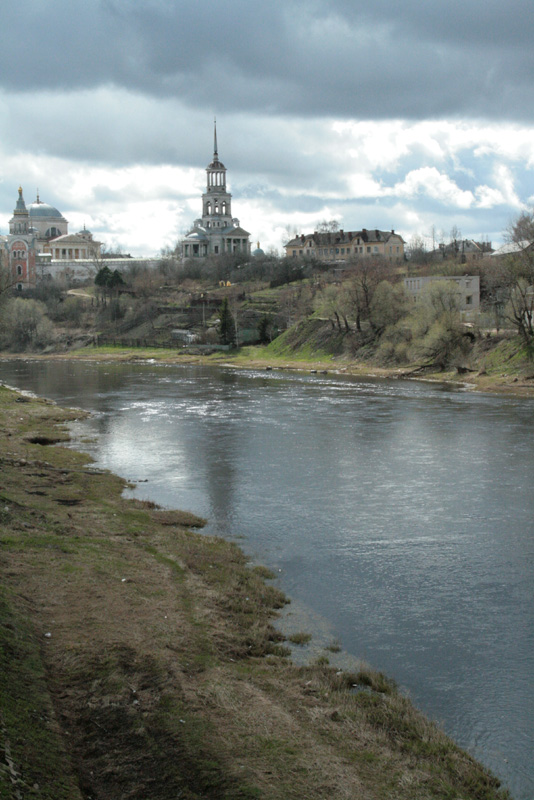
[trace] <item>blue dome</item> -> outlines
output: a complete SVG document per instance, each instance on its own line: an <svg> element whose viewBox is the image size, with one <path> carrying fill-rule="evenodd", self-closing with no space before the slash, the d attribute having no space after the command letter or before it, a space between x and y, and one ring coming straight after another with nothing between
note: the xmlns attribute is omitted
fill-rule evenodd
<svg viewBox="0 0 534 800"><path fill-rule="evenodd" d="M45 217L62 218L62 215L58 209L48 204L40 202L36 202L28 205L28 210L30 217Z"/></svg>
<svg viewBox="0 0 534 800"><path fill-rule="evenodd" d="M194 231L190 233L185 237L189 241L206 241L207 237L204 233L200 231L194 230Z"/></svg>

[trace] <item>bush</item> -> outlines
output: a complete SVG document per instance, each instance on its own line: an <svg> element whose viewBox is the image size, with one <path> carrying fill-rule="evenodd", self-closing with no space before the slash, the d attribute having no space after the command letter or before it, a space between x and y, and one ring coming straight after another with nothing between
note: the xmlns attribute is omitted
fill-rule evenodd
<svg viewBox="0 0 534 800"><path fill-rule="evenodd" d="M43 347L51 343L54 337L53 325L45 314L45 307L43 303L30 299L17 298L7 303L3 310L1 336L2 346L7 348L26 349Z"/></svg>

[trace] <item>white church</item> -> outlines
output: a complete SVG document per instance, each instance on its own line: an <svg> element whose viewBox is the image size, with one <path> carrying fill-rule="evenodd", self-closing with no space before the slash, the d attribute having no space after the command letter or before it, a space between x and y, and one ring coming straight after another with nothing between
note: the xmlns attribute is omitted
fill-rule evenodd
<svg viewBox="0 0 534 800"><path fill-rule="evenodd" d="M206 169L207 177L207 187L202 196L202 218L195 220L193 227L181 242L183 259L196 258L202 258L212 255L220 255L228 253L242 253L250 256L250 233L240 227L239 219L232 217L231 202L231 194L227 191L226 168L218 157L216 122L214 132L214 150L213 159Z"/></svg>

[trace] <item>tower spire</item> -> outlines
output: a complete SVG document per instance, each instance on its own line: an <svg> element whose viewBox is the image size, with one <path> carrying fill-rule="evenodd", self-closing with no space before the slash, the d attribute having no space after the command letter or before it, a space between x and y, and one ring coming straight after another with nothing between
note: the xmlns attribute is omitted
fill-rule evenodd
<svg viewBox="0 0 534 800"><path fill-rule="evenodd" d="M23 190L21 186L19 186L18 193L18 198L14 212L16 214L27 214L27 210L25 204L23 196Z"/></svg>
<svg viewBox="0 0 534 800"><path fill-rule="evenodd" d="M216 118L214 118L214 160L218 160L218 152L217 139L216 122Z"/></svg>

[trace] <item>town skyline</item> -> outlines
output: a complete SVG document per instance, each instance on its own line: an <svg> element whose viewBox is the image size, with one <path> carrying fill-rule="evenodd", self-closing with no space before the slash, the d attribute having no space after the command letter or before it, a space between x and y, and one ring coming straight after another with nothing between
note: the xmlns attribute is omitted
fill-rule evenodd
<svg viewBox="0 0 534 800"><path fill-rule="evenodd" d="M28 0L6 11L0 73L0 233L6 234L20 184L29 203L39 189L42 200L60 209L74 231L85 226L110 249L121 247L141 257L175 245L201 213L200 200L212 154L212 119L217 116L220 158L227 168L234 213L264 250L281 249L294 233L310 233L321 221L336 219L345 230L362 228L396 229L407 241L415 234L438 239L456 227L465 238L487 239L498 245L508 224L534 202L534 162L532 57L525 6L517 1L505 10L495 3L485 4L483 17L475 0L453 9L440 2L397 6L385 0L371 9L337 0L328 4L309 0L261 9L231 0L215 26L213 12L221 6L144 0L133 9L118 0L90 7L52 0L48 12L56 21L49 34L42 36L37 3Z"/></svg>

